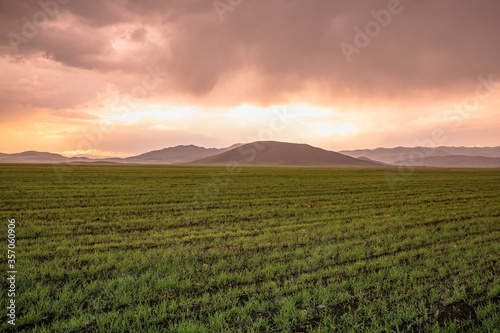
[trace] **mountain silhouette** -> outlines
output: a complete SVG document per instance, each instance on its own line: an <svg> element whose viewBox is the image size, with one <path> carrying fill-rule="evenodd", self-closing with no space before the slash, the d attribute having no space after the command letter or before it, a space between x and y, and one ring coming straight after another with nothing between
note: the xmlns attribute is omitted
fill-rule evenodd
<svg viewBox="0 0 500 333"><path fill-rule="evenodd" d="M315 147L305 144L300 144L269 141L261 141L243 145L239 147L220 154L194 161L188 164L205 165L223 165L229 163L237 163L241 165L268 166L321 166L344 167L380 167L380 165L369 161L360 160L349 156Z"/></svg>

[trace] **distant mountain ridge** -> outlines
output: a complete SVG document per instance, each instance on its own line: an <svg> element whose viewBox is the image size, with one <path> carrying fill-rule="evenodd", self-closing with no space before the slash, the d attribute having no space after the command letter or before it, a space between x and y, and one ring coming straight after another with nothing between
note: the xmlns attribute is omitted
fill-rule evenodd
<svg viewBox="0 0 500 333"><path fill-rule="evenodd" d="M31 163L40 164L65 163L100 163L126 163L149 164L166 164L183 163L218 154L237 147L242 144L235 144L229 147L220 149L216 148L207 148L190 145L182 145L149 152L135 156L124 158L109 158L93 159L85 157L67 157L53 153L30 151L20 153L10 154L0 153L0 163L18 163L27 164Z"/></svg>
<svg viewBox="0 0 500 333"><path fill-rule="evenodd" d="M462 168L496 168L500 167L500 158L479 156L453 155L449 155L447 156L433 156L427 157L420 159L407 159L399 161L394 162L395 165L420 166L431 167L439 167Z"/></svg>
<svg viewBox="0 0 500 333"><path fill-rule="evenodd" d="M149 152L135 156L122 159L129 163L138 163L163 164L184 163L215 155L238 147L241 144L235 144L229 147L220 149L216 148L206 148L193 145L184 145L166 148L159 150Z"/></svg>
<svg viewBox="0 0 500 333"><path fill-rule="evenodd" d="M83 157L75 157L69 158L58 154L45 152L29 151L19 153L9 154L0 153L0 163L21 163L26 164L33 163L37 164L50 163L59 163L81 161L81 162L92 161L91 159Z"/></svg>
<svg viewBox="0 0 500 333"><path fill-rule="evenodd" d="M341 153L355 158L364 157L376 161L391 164L398 164L402 161L411 159L414 160L424 157L427 159L430 157L445 156L475 156L495 158L500 158L500 147L453 147L442 146L438 147L406 147L386 148L351 150L344 150L339 152Z"/></svg>
<svg viewBox="0 0 500 333"><path fill-rule="evenodd" d="M347 150L339 152L334 152L304 144L266 141L247 144L237 144L224 148L206 148L193 145L181 145L148 152L135 156L124 158L105 158L67 157L53 153L32 151L10 154L0 153L0 163L41 164L63 163L148 164L164 164L221 165L229 161L235 161L242 165L337 166L344 166L385 167L407 165L427 167L466 168L500 168L500 147L448 147L444 146L432 148L426 147L404 147L355 150Z"/></svg>
<svg viewBox="0 0 500 333"><path fill-rule="evenodd" d="M360 160L349 156L315 147L305 144L300 144L270 141L262 141L247 144L220 154L191 162L188 164L203 165L224 165L230 163L237 163L238 165L261 166L320 166L343 167L380 167L380 165L369 161Z"/></svg>

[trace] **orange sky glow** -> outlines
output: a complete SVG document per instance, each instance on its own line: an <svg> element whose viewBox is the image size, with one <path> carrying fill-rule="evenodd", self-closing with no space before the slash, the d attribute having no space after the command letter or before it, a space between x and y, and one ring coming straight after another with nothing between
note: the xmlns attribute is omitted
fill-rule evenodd
<svg viewBox="0 0 500 333"><path fill-rule="evenodd" d="M56 152L68 156L110 156L124 157L175 145L192 144L207 147L226 147L232 144L263 140L305 143L331 150L404 146L500 146L500 46L498 42L500 2L495 0L465 1L367 0L363 1L291 0L194 1L126 0L109 1L43 0L38 1L4 1L0 3L0 153L12 153L30 150Z"/></svg>

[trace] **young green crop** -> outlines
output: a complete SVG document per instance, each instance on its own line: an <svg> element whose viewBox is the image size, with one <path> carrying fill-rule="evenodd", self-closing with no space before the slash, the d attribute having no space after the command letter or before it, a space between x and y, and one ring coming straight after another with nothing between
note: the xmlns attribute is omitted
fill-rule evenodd
<svg viewBox="0 0 500 333"><path fill-rule="evenodd" d="M62 175L57 175L51 166L0 166L0 206L4 223L1 243L7 246L7 219L15 218L18 255L16 289L17 318L15 330L21 332L328 332L370 332L449 331L496 332L499 328L500 178L499 170L456 170L420 169L391 188L384 177L386 170L299 168L247 168L230 173L224 168L137 166L73 166ZM6 297L2 296L0 316L6 318ZM13 330L5 320L1 324L4 331ZM0 294L7 295L7 284L1 284ZM7 257L1 257L1 267L6 271Z"/></svg>

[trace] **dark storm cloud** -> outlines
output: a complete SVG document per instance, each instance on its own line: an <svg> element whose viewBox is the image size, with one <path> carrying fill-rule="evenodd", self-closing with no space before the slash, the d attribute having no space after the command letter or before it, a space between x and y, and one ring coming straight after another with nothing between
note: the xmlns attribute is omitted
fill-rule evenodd
<svg viewBox="0 0 500 333"><path fill-rule="evenodd" d="M71 25L48 25L26 43L20 44L16 57L31 57L40 53L67 66L103 72L116 71L143 76L146 64L159 65L172 76L169 91L175 90L194 96L207 96L231 74L253 70L259 78L259 87L241 101L259 103L284 93L300 92L308 84L313 84L323 89L324 98L372 97L385 99L438 91L442 94L459 93L476 83L478 75L500 75L500 44L497 36L500 29L500 2L492 0L466 1L442 0L400 0L340 1L318 0L303 1L297 0L244 0L222 14L223 20L211 1L173 0L168 1L152 0L93 1L72 0L65 4L59 4L58 15L50 18L50 22L69 21ZM0 51L5 55L14 56L7 34L11 31L20 34L23 26L22 17L31 19L41 8L37 1L1 1L0 6L2 42ZM391 5L399 10L385 27L379 23L379 29L369 40L369 45L356 45L356 26L366 35L365 26L371 22L377 22L372 13L386 12ZM136 48L128 57L119 56L112 43L121 39L136 41ZM357 52L350 54L350 64L340 46L342 42L356 48ZM128 33L117 32L120 25L130 25ZM238 2L221 0L225 4ZM228 97L220 93L220 100Z"/></svg>
<svg viewBox="0 0 500 333"><path fill-rule="evenodd" d="M147 29L141 28L137 28L139 29L134 30L130 36L130 39L138 42L142 42L146 41L146 37L148 32Z"/></svg>

